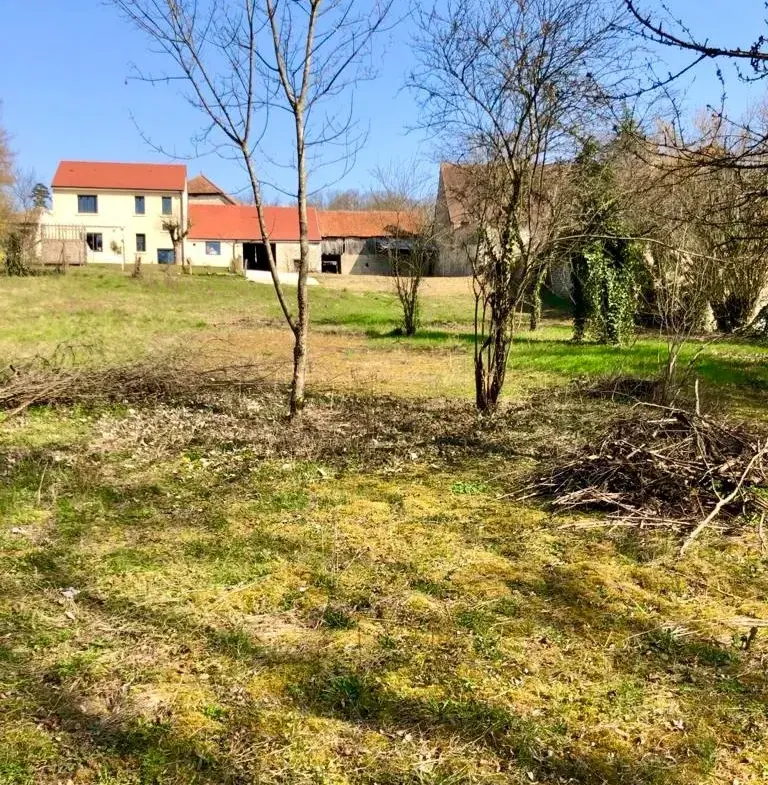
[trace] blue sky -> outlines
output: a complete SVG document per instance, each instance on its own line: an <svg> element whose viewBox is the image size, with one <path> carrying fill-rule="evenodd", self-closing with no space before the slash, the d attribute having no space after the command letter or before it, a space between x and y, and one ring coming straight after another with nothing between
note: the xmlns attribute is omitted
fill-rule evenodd
<svg viewBox="0 0 768 785"><path fill-rule="evenodd" d="M169 160L153 150L141 134L183 156L192 152L188 137L200 126L200 117L185 104L176 87L154 87L130 79L132 61L143 64L152 59L147 39L127 25L112 6L98 0L0 0L3 44L0 48L0 121L11 134L20 167L35 170L40 180L50 182L59 159L146 161ZM378 79L361 84L355 96L355 116L370 134L352 172L333 188L371 186L373 168L393 162L422 160L426 172L435 173L439 152L420 132L407 132L418 123L418 109L412 95L402 87L412 63L407 22L378 44ZM697 34L736 45L750 42L765 29L763 0L669 0L672 11L689 20ZM236 191L245 185L239 167L214 155L186 162L192 175L202 170L224 188ZM703 65L683 89L690 109L717 98L719 90L711 65ZM761 97L768 83L746 88L738 83L728 68L729 97L737 108ZM274 171L274 178L288 184L287 173ZM275 146L290 145L290 139L276 139Z"/></svg>

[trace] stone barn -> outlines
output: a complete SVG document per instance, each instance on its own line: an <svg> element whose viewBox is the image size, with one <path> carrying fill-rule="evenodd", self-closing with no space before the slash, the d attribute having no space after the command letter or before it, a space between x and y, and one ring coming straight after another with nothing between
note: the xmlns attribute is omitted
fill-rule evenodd
<svg viewBox="0 0 768 785"><path fill-rule="evenodd" d="M339 211L321 210L317 213L321 236L321 263L323 273L387 275L391 272L389 253L393 244L402 243L404 238L418 230L418 213L407 211L379 211L373 210Z"/></svg>

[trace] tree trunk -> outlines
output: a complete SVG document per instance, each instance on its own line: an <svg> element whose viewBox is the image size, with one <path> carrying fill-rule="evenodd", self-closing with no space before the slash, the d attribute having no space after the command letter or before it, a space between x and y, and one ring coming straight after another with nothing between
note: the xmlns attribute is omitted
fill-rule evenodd
<svg viewBox="0 0 768 785"><path fill-rule="evenodd" d="M530 330L535 332L538 328L541 320L542 312L542 291L546 277L546 268L543 268L536 276L533 284L531 296Z"/></svg>
<svg viewBox="0 0 768 785"><path fill-rule="evenodd" d="M667 406L671 406L677 397L678 390L677 379L677 365L678 357L682 344L675 340L668 342L668 350L667 359L662 374L661 403Z"/></svg>
<svg viewBox="0 0 768 785"><path fill-rule="evenodd" d="M181 268L183 273L183 262L181 248L181 243L180 239L172 238L172 242L174 254L173 268L177 269Z"/></svg>
<svg viewBox="0 0 768 785"><path fill-rule="evenodd" d="M573 307L573 324L574 328L573 339L576 343L584 340L589 316L589 309L585 287L586 266L582 254L578 254L571 262L571 275Z"/></svg>
<svg viewBox="0 0 768 785"><path fill-rule="evenodd" d="M297 302L297 315L294 333L294 358L290 400L290 418L297 418L304 406L308 341L309 313L309 302L306 285L309 266L309 251L307 201L307 181L304 138L303 111L301 106L296 106L295 119L297 146L298 192L298 203L300 238L300 259L298 275Z"/></svg>
<svg viewBox="0 0 768 785"><path fill-rule="evenodd" d="M493 412L497 407L504 384L506 372L506 364L509 352L509 339L503 322L498 315L492 315L492 322L490 326L490 336L485 340L481 349L475 355L475 380L476 406L479 411L486 412Z"/></svg>

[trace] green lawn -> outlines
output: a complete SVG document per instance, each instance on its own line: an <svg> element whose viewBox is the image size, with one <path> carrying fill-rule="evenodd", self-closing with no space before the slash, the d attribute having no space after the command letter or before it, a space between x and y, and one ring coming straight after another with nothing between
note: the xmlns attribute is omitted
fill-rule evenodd
<svg viewBox="0 0 768 785"><path fill-rule="evenodd" d="M226 335L228 339L248 330L257 337L259 330L284 331L272 288L224 275L177 276L155 273L138 282L118 270L85 269L60 277L0 280L4 308L0 345L0 358L11 360L35 354L50 355L59 344L74 345L82 362L112 362ZM311 289L311 315L316 331L313 343L321 353L333 334L349 338L349 349L363 369L371 359L394 351L442 366L445 355L461 355L467 362L423 388L423 394L471 396L472 300L469 290L440 292L440 283L423 299L421 332L412 339L392 335L399 322L398 302L390 291L361 290L354 278L344 280L342 288L334 276L332 288L325 284ZM650 379L657 372L665 353L665 343L656 335L642 335L630 348L610 347L589 343L573 345L566 314L551 309L542 329L535 334L521 328L510 358L509 386L511 394L575 379L622 374ZM768 367L765 347L725 339L702 347L692 342L682 353L681 365L696 357L695 374L713 399L723 396L756 412L768 387ZM454 378L458 370L467 376L459 386ZM318 360L320 385L327 385Z"/></svg>
<svg viewBox="0 0 768 785"><path fill-rule="evenodd" d="M603 785L757 784L768 780L768 632L762 630L746 649L750 618L768 619L768 561L761 550L757 520L724 531L708 530L681 561L675 533L603 526L598 518L555 516L542 504L516 502L509 495L552 449L590 440L623 405L570 393L569 380L609 373L654 374L662 344L648 335L628 349L571 345L566 320L552 312L540 334L520 333L510 363L511 394L545 389L531 401L509 402L495 418L477 418L471 404L471 297L455 285L433 288L424 302L424 333L410 340L393 336L398 311L392 295L351 279L313 289L313 394L301 425L284 422L285 388L207 396L203 401L36 407L0 425L0 785L246 785L521 785L529 783ZM269 288L217 275L135 281L110 271L84 270L62 278L1 280L0 356L5 360L50 352L63 341L79 345L76 362L119 362L171 347L209 353L285 362L291 351ZM723 342L707 346L697 368L707 394L749 414L765 413L766 372L760 347Z"/></svg>

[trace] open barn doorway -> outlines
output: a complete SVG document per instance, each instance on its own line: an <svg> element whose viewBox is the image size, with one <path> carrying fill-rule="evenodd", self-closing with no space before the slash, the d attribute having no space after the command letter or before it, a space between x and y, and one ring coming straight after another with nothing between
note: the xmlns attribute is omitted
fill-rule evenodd
<svg viewBox="0 0 768 785"><path fill-rule="evenodd" d="M341 274L341 254L335 254L323 253L321 259L321 272L326 273L332 273Z"/></svg>
<svg viewBox="0 0 768 785"><path fill-rule="evenodd" d="M268 271L269 267L266 246L263 242L243 242L243 254L244 266L246 270L257 270ZM276 258L276 243L271 243L273 258Z"/></svg>

